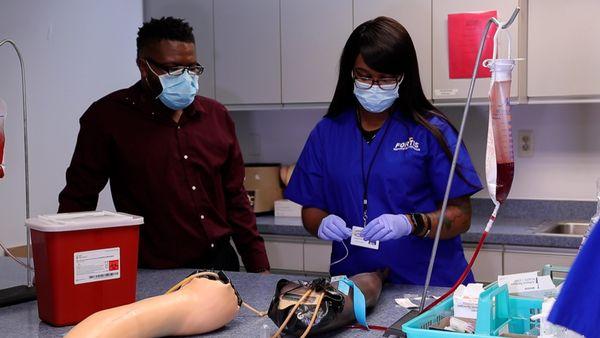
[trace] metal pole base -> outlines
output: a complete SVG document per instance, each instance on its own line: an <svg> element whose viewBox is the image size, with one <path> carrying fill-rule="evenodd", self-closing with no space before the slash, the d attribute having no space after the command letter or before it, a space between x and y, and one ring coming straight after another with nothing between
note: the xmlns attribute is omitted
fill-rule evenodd
<svg viewBox="0 0 600 338"><path fill-rule="evenodd" d="M421 313L417 310L411 310L388 328L385 332L383 336L386 337L392 335L400 337L407 337L405 333L404 333L402 329L402 325L416 317Z"/></svg>
<svg viewBox="0 0 600 338"><path fill-rule="evenodd" d="M21 285L13 287L0 290L0 307L3 307L18 304L20 303L32 301L37 299L35 286L29 287L25 285Z"/></svg>

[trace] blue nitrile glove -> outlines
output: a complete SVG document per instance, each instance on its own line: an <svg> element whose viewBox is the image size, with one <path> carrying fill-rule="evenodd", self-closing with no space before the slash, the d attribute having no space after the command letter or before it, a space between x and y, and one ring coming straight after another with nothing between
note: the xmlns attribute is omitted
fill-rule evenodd
<svg viewBox="0 0 600 338"><path fill-rule="evenodd" d="M407 216L403 214L396 215L392 214L384 214L369 222L367 225L362 231L361 235L363 239L370 242L381 241L385 241L393 239L397 239L410 234L413 228Z"/></svg>
<svg viewBox="0 0 600 338"><path fill-rule="evenodd" d="M322 219L318 231L318 237L325 240L337 241L341 241L351 236L352 233L350 229L346 227L346 222L342 219L335 215L331 214Z"/></svg>

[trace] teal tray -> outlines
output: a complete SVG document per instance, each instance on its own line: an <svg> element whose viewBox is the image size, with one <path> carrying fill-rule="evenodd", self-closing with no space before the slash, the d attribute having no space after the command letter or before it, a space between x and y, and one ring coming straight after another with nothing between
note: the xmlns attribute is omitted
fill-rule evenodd
<svg viewBox="0 0 600 338"><path fill-rule="evenodd" d="M450 297L426 312L405 323L402 327L403 332L410 338L460 337L496 337L504 333L525 334L529 332L535 327L536 323L530 320L531 316L540 313L543 299L519 297L509 295L507 285L500 287L495 282L486 287L485 291L480 295L476 325L474 334L461 333L428 329L438 323L445 317L452 316L453 310L453 299ZM564 280L564 276L560 277L553 275L557 273L568 273L568 268L546 265L542 271L542 275L551 275L555 284L558 284Z"/></svg>

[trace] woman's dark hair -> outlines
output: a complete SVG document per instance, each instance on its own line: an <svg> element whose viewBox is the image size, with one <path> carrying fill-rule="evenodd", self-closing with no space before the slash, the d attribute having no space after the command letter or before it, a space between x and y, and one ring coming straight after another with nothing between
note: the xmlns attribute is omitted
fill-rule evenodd
<svg viewBox="0 0 600 338"><path fill-rule="evenodd" d="M409 33L399 22L387 17L378 17L361 24L352 32L344 47L340 60L338 82L331 102L325 117L334 117L350 109L355 109L359 104L353 93L354 81L352 73L357 58L360 54L367 65L378 72L394 75L405 75L398 88L399 96L394 103L393 110L398 110L417 123L423 126L433 134L440 144L447 157L452 161L452 153L440 130L428 121L435 116L445 121L456 131L446 116L429 102L423 92L420 79L416 51ZM459 170L458 174L463 180L467 181Z"/></svg>

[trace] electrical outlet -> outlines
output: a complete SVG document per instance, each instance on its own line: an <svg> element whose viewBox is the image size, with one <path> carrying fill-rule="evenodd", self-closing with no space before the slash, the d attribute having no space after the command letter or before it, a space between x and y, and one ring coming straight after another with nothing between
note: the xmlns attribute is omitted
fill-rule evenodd
<svg viewBox="0 0 600 338"><path fill-rule="evenodd" d="M518 132L517 147L518 145L517 152L519 157L533 157L534 153L534 139L532 130L519 130Z"/></svg>

